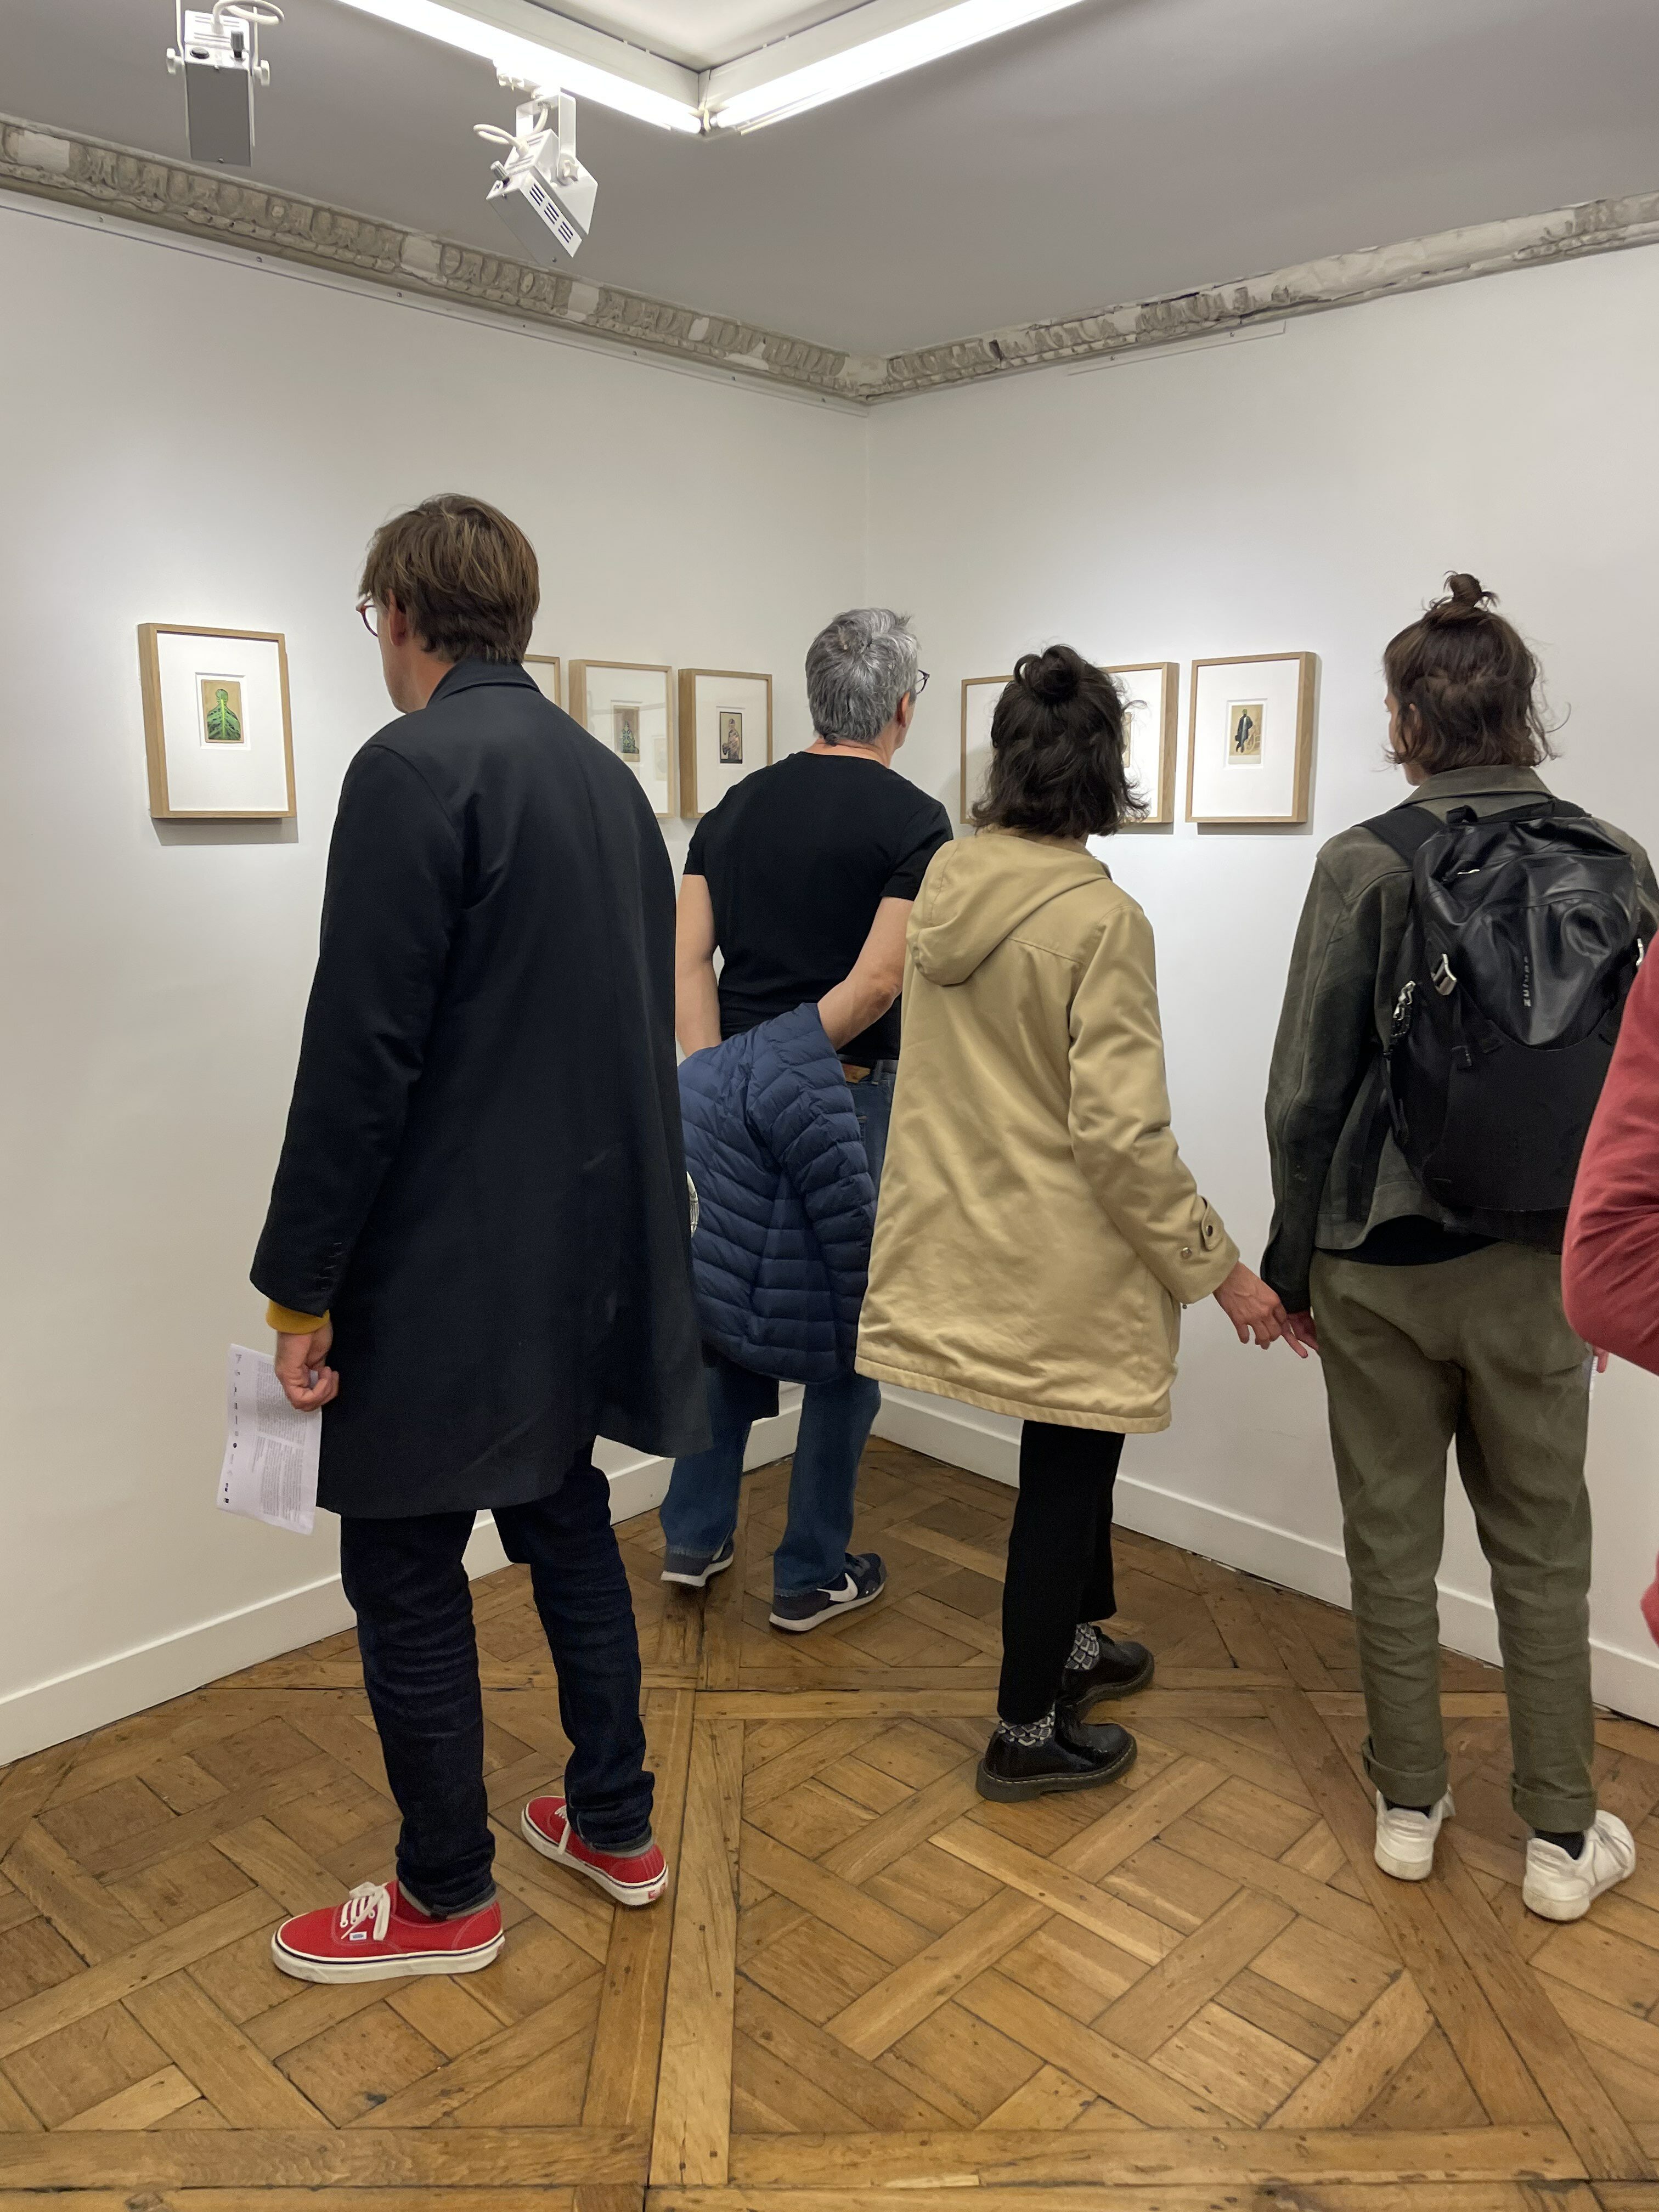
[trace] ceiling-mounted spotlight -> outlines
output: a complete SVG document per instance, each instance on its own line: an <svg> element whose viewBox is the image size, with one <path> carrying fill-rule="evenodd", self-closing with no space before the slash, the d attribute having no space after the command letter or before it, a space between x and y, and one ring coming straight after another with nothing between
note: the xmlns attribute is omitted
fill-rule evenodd
<svg viewBox="0 0 1659 2212"><path fill-rule="evenodd" d="M548 266L576 254L591 228L598 183L575 157L575 99L562 90L553 96L540 94L517 108L515 133L489 125L474 125L477 136L509 149L504 158L490 165L496 178L487 198L534 259Z"/></svg>
<svg viewBox="0 0 1659 2212"><path fill-rule="evenodd" d="M189 9L177 0L177 46L167 51L168 74L185 75L189 147L192 160L245 167L251 164L254 142L254 85L268 86L270 67L258 58L258 29L282 23L283 9L271 0L215 0L210 10Z"/></svg>

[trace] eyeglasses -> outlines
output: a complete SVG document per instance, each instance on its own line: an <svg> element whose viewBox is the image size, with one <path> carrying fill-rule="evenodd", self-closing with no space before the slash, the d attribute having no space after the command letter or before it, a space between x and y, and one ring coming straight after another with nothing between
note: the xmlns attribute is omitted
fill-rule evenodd
<svg viewBox="0 0 1659 2212"><path fill-rule="evenodd" d="M919 701L929 681L929 672L918 668L912 690L913 703Z"/></svg>
<svg viewBox="0 0 1659 2212"><path fill-rule="evenodd" d="M358 604L357 611L366 629L372 637L378 639L378 629L379 610L374 602L367 599Z"/></svg>

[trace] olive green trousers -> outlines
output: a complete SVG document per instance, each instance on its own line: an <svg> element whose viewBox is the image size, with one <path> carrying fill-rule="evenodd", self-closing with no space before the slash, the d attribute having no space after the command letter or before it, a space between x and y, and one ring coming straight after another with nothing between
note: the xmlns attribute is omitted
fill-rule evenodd
<svg viewBox="0 0 1659 2212"><path fill-rule="evenodd" d="M1585 1478L1589 1356L1563 1314L1557 1256L1501 1243L1452 1261L1425 1266L1376 1267L1321 1251L1313 1261L1312 1301L1322 1359L1369 1729L1364 1759L1375 1785L1395 1804L1432 1806L1448 1786L1440 1694L1436 1577L1443 1550L1447 1450L1453 1444L1491 1575L1510 1717L1515 1810L1532 1828L1571 1832L1595 1819L1588 1599L1592 1527Z"/></svg>

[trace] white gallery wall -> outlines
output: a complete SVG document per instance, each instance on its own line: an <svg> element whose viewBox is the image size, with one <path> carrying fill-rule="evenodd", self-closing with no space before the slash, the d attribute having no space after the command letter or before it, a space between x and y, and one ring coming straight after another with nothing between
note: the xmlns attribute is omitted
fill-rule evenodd
<svg viewBox="0 0 1659 2212"><path fill-rule="evenodd" d="M533 334L228 252L0 198L0 420L6 427L0 556L0 915L6 1081L0 1093L0 1340L6 1439L0 1474L0 1759L117 1716L341 1624L331 1522L304 1543L215 1510L226 1345L268 1342L246 1271L276 1152L314 949L325 846L345 763L390 712L352 602L363 542L380 519L431 489L467 488L496 500L529 529L543 563L540 652L773 672L780 750L807 741L800 656L826 615L868 596L913 611L933 681L902 768L957 808L959 684L1057 636L1121 662L1308 648L1322 661L1315 820L1307 832L1146 832L1122 839L1113 864L1158 928L1176 1130L1201 1182L1255 1258L1269 1216L1260 1103L1290 938L1319 840L1401 794L1380 758L1380 648L1454 565L1474 568L1541 648L1565 728L1559 787L1659 844L1659 770L1645 660L1659 572L1651 522L1659 433L1646 388L1659 348L1659 252L1629 252L1290 323L1280 334L904 403L866 416ZM1342 1602L1347 1590L1316 1370L1237 1348L1217 1309L1190 1316L1174 1429L1130 1443L1120 1496L1124 1521ZM136 628L149 620L284 631L291 659L298 825L154 825L147 811ZM1599 1527L1594 1624L1601 1695L1659 1719L1659 1672L1635 1608L1659 1533L1659 1385L1619 1368L1596 1390L1592 1474ZM882 1426L963 1464L1012 1472L1011 1424L891 1393ZM1483 1567L1460 1507L1447 1553L1445 1632L1465 1649L1492 1650Z"/></svg>
<svg viewBox="0 0 1659 2212"><path fill-rule="evenodd" d="M1176 1133L1192 1168L1254 1263L1271 1213L1261 1105L1291 935L1320 842L1406 795L1403 778L1382 763L1382 648L1456 566L1477 573L1540 651L1562 730L1555 787L1659 847L1659 760L1648 655L1659 599L1659 428L1650 365L1659 355L1659 252L1649 250L1550 267L1286 323L1279 332L1073 373L1059 369L881 410L872 431L870 591L914 612L933 682L902 766L957 810L959 678L1006 672L1019 652L1062 638L1106 662L1182 662L1181 812L1184 810L1187 687L1194 658L1310 649L1322 665L1312 823L1306 830L1136 832L1118 841L1111 866L1155 923ZM1123 1522L1343 1603L1348 1587L1316 1366L1239 1348L1218 1308L1190 1314L1171 1431L1129 1442L1119 1495ZM1595 1388L1590 1470L1597 1528L1593 1619L1599 1694L1626 1711L1659 1721L1659 1661L1636 1608L1659 1541L1659 1382L1619 1365ZM915 1398L885 1409L887 1431L992 1473L1012 1471L1012 1423ZM1449 1642L1496 1656L1485 1568L1460 1494L1449 1516L1442 1620Z"/></svg>
<svg viewBox="0 0 1659 2212"><path fill-rule="evenodd" d="M0 1760L343 1624L331 1518L306 1542L216 1510L227 1345L270 1342L246 1274L278 1146L315 946L324 860L341 776L355 749L390 717L375 649L353 611L363 544L382 519L430 491L464 488L498 501L529 531L542 562L539 652L773 672L780 746L808 741L799 667L813 629L863 591L866 422L854 413L535 336L154 232L128 231L0 196L0 411L5 455L0 514L0 842L1 1231ZM136 629L146 621L283 631L289 645L298 792L298 825L155 825L148 814Z"/></svg>

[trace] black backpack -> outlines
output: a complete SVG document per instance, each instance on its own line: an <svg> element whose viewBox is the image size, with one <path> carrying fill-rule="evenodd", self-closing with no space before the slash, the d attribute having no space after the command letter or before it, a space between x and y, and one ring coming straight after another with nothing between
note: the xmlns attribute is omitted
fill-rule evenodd
<svg viewBox="0 0 1659 2212"><path fill-rule="evenodd" d="M1399 1149L1430 1196L1485 1235L1559 1249L1580 1155L1616 1041L1624 1002L1642 957L1638 886L1632 857L1581 808L1544 797L1482 818L1459 806L1443 823L1425 806L1406 805L1364 824L1412 866L1411 918L1401 952L1384 1061L1389 1114Z"/></svg>

